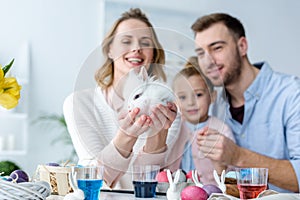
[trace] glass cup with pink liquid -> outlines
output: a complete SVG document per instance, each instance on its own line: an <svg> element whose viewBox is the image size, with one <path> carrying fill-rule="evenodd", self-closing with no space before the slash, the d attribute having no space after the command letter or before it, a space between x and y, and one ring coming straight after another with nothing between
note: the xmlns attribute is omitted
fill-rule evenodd
<svg viewBox="0 0 300 200"><path fill-rule="evenodd" d="M243 200L256 198L261 192L267 189L268 177L268 169L266 168L237 168L236 170L236 174L237 184L240 194L240 199Z"/></svg>

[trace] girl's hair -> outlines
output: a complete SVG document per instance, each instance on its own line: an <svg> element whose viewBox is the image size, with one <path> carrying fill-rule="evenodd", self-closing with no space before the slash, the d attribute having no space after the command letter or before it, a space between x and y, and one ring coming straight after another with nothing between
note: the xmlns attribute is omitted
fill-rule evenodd
<svg viewBox="0 0 300 200"><path fill-rule="evenodd" d="M132 8L128 11L124 12L118 20L114 24L110 30L105 37L102 43L102 50L104 57L105 61L103 65L97 70L95 74L95 78L98 84L102 89L106 89L113 84L114 70L114 64L112 59L108 57L109 47L113 40L116 34L116 30L119 24L124 21L131 19L136 19L141 21L145 23L149 27L153 37L154 48L154 52L152 62L149 69L149 75L153 75L162 80L166 82L166 76L162 68L165 63L165 54L161 44L159 42L155 32L152 25L145 14L138 8Z"/></svg>
<svg viewBox="0 0 300 200"><path fill-rule="evenodd" d="M214 91L214 87L211 81L206 77L203 74L200 70L200 69L194 67L196 66L193 65L188 67L187 65L189 62L186 63L185 68L181 69L176 75L173 80L173 86L175 83L179 78L179 77L183 77L188 78L192 76L196 75L200 76L206 85L210 94L211 93Z"/></svg>
<svg viewBox="0 0 300 200"><path fill-rule="evenodd" d="M185 68L192 67L196 68L196 69L200 70L199 63L198 65L198 60L197 56L191 56L191 58L190 56L184 66Z"/></svg>

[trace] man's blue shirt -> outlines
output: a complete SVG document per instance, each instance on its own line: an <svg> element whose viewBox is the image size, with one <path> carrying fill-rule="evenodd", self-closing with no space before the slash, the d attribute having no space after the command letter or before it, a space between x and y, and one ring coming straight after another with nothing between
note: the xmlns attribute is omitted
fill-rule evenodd
<svg viewBox="0 0 300 200"><path fill-rule="evenodd" d="M271 157L276 159L289 160L294 168L299 184L300 182L300 80L298 77L275 72L271 69L267 62L255 64L260 70L255 80L244 93L245 102L244 107L244 116L243 123L241 124L232 118L229 109L229 104L227 104L226 115L226 123L232 128L237 144L240 146L263 155ZM290 192L270 184L269 183L269 188L280 192Z"/></svg>

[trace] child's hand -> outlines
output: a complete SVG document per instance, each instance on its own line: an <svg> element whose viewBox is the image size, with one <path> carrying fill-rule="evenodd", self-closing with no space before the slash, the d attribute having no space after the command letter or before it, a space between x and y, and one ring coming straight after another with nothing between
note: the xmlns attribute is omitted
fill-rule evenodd
<svg viewBox="0 0 300 200"><path fill-rule="evenodd" d="M208 126L205 126L205 127L201 129L197 132L198 134L203 136L207 134L208 134Z"/></svg>

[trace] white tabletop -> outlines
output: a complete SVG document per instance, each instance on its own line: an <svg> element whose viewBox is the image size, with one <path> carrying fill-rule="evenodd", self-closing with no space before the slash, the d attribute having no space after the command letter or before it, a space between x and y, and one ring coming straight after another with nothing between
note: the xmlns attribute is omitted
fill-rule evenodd
<svg viewBox="0 0 300 200"><path fill-rule="evenodd" d="M162 196L158 195L154 198L135 198L134 194L125 193L111 192L101 191L100 196L100 200L140 200L144 199L151 200L155 199L156 200L167 200L166 196ZM47 196L47 200L63 200L64 196L52 195L48 197Z"/></svg>
<svg viewBox="0 0 300 200"><path fill-rule="evenodd" d="M141 199L150 200L167 200L166 196L162 196L158 195L154 198L135 198L134 194L111 192L101 191L100 200L143 200ZM275 194L258 198L256 199L263 200L300 200L300 194L298 193L282 193L278 194ZM225 199L230 200L239 200L239 198L232 197L232 196L224 195L223 197L217 197L221 195L219 194L215 195L213 195L208 199L213 200ZM52 195L47 198L47 200L63 200L63 196ZM224 199L224 196L228 197Z"/></svg>
<svg viewBox="0 0 300 200"><path fill-rule="evenodd" d="M158 195L154 198L135 198L134 194L119 193L109 192L101 192L101 198L99 199L104 200L138 200L145 199L149 200L153 199L158 200L167 200L166 196L160 196Z"/></svg>

